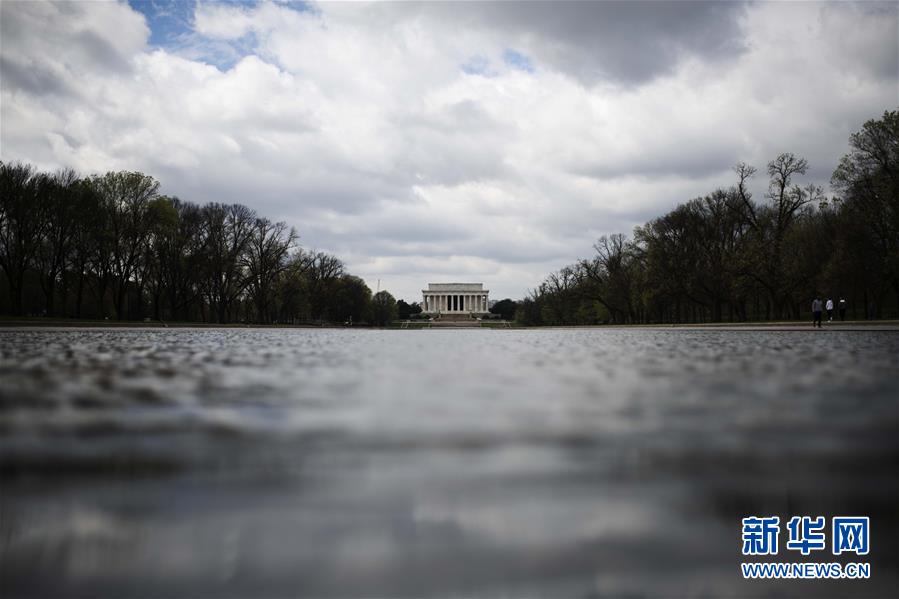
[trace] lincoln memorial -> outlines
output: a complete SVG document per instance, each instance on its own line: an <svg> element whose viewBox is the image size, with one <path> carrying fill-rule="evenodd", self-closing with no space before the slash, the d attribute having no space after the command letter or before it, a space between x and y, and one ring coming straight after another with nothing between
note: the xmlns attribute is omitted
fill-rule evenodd
<svg viewBox="0 0 899 599"><path fill-rule="evenodd" d="M483 283L430 283L427 290L422 290L423 296L423 312L431 314L466 314L470 313L481 314L488 312L488 290L483 289Z"/></svg>

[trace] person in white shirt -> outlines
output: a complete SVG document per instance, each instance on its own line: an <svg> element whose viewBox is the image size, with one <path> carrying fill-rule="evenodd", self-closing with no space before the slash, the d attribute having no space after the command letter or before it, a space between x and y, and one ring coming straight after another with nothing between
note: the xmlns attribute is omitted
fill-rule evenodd
<svg viewBox="0 0 899 599"><path fill-rule="evenodd" d="M828 314L828 321L832 323L833 317L834 303L832 299L829 298L826 302L826 303L825 307Z"/></svg>

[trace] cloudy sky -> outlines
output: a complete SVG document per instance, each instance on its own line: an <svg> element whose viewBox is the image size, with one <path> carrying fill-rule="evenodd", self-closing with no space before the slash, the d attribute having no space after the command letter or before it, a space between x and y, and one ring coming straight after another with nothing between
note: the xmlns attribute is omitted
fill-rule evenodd
<svg viewBox="0 0 899 599"><path fill-rule="evenodd" d="M161 180L163 192L196 202L239 202L297 227L303 246L337 253L352 271L410 301L427 282L484 281L494 298L521 296L549 272L588 254L599 234L625 232L681 202L734 182L730 167L741 160L760 166L786 150L807 157L812 168L807 179L826 184L852 133L865 121L899 105L899 21L896 3L581 2L323 3L164 1L42 3L0 2L0 160L25 160L47 170L67 165L85 173L124 169L143 171Z"/></svg>

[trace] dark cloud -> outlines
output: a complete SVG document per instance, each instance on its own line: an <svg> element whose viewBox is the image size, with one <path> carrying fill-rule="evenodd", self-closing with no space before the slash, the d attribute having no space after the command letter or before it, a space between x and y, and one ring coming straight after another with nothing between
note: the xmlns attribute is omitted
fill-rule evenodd
<svg viewBox="0 0 899 599"><path fill-rule="evenodd" d="M80 62L86 63L98 68L109 71L123 73L130 70L130 63L128 58L120 53L111 43L92 31L80 31L73 36L76 46L84 55Z"/></svg>
<svg viewBox="0 0 899 599"><path fill-rule="evenodd" d="M133 18L122 31L113 31L106 27L104 20L110 18L110 12L128 9L115 5L104 7L105 13L93 23L86 23L92 16L84 3L66 2L59 3L7 1L0 3L0 79L4 88L20 90L36 96L70 96L78 94L85 75L101 75L105 77L126 74L132 71L131 57L142 45L143 24Z"/></svg>
<svg viewBox="0 0 899 599"><path fill-rule="evenodd" d="M683 59L695 56L705 61L731 60L745 50L740 20L746 9L744 2L681 1L644 1L554 2L521 2L435 3L417 7L421 15L437 17L442 21L454 22L459 28L489 29L507 34L510 49L528 57L537 69L547 66L566 72L588 85L603 81L629 85L641 84L672 71ZM409 4L402 3L396 10L409 14Z"/></svg>
<svg viewBox="0 0 899 599"><path fill-rule="evenodd" d="M63 79L46 65L24 64L15 58L8 56L0 55L0 81L5 88L21 90L32 95L69 95L75 93L74 89Z"/></svg>

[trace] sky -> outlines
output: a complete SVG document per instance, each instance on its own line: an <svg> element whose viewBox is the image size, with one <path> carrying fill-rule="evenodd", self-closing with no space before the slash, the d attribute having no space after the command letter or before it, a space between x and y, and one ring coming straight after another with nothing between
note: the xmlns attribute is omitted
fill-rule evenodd
<svg viewBox="0 0 899 599"><path fill-rule="evenodd" d="M550 272L591 254L593 242L604 233L626 232L686 201L734 183L733 164L744 161L763 169L777 154L789 151L808 159L811 169L799 182L827 184L853 133L865 122L899 106L899 3L853 2L440 2L318 3L133 0L129 3L90 1L58 3L3 1L0 5L0 160L25 161L47 170L70 166L84 174L133 169L157 177L163 193L195 202L241 203L297 228L303 248L333 252L370 285L415 302L428 282L483 282L493 299L522 297ZM761 173L753 182L754 196L762 202L767 182Z"/></svg>

